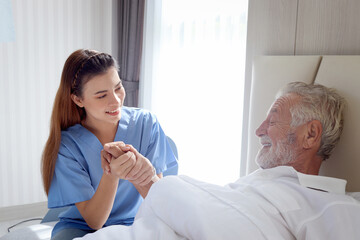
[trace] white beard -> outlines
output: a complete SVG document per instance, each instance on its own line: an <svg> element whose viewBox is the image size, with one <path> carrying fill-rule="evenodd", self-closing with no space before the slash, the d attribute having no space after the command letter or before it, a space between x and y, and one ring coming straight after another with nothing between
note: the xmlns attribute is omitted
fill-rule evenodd
<svg viewBox="0 0 360 240"><path fill-rule="evenodd" d="M296 138L294 134L288 134L287 138L283 140L278 142L278 144L276 148L273 147L271 140L267 135L262 137L263 141L271 143L271 148L264 148L260 149L256 157L256 162L258 166L264 169L271 168L278 166L290 165L296 158L296 152L295 148L296 144Z"/></svg>

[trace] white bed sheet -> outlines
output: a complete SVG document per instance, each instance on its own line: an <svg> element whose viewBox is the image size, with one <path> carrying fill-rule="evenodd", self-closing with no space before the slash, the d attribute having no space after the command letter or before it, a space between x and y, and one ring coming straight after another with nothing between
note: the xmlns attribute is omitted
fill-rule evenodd
<svg viewBox="0 0 360 240"><path fill-rule="evenodd" d="M130 239L152 239L163 240L175 239L173 240L194 239L198 240L207 239L239 239L239 235L243 239L282 239L274 229L271 219L260 209L255 208L253 204L244 204L244 202L239 203L239 193L231 189L198 181L186 176L175 177L169 176L154 184L151 189L147 197L141 206L132 226L112 226L104 228L96 232L77 239L91 240ZM257 217L254 217L254 212Z"/></svg>
<svg viewBox="0 0 360 240"><path fill-rule="evenodd" d="M265 239L283 239L276 233L271 231L271 225L266 216L263 219L265 224L258 223L258 220L252 218L250 214L254 209L239 201L239 196L230 189L197 181L188 177L180 176L179 178L175 177L167 177L154 185L149 193L149 195L141 207L134 223L131 227L117 225L104 228L95 233L86 235L83 239L142 239L161 239L173 240L194 239L264 239L268 230L269 234ZM26 239L42 240L50 239L52 229L56 222L51 222L44 224L38 224L17 229L10 233L0 238L1 240ZM360 201L360 192L348 192L347 195L351 196ZM264 225L269 223L270 230ZM166 195L166 199L162 197ZM259 215L259 211L255 209Z"/></svg>
<svg viewBox="0 0 360 240"><path fill-rule="evenodd" d="M249 198L247 200L247 195L230 187L225 187L201 182L186 176L170 176L164 178L152 186L147 197L141 206L132 226L114 226L106 227L96 232L77 239L92 240L110 240L114 239L133 240L151 240L155 239L160 240L177 240L192 239L196 240L241 239L268 239L272 240L291 239L295 239L294 236L287 235L277 229L276 221L266 212ZM358 239L356 234L351 233L347 239ZM359 217L354 217L354 221L359 221Z"/></svg>

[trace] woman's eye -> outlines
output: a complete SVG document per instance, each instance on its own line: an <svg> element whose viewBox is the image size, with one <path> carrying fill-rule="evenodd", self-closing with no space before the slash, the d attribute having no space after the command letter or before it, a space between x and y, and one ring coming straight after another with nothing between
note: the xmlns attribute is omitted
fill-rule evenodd
<svg viewBox="0 0 360 240"><path fill-rule="evenodd" d="M119 87L114 90L118 91L122 89L122 86Z"/></svg>
<svg viewBox="0 0 360 240"><path fill-rule="evenodd" d="M100 96L99 95L98 99L101 99L105 97L107 95L105 94Z"/></svg>

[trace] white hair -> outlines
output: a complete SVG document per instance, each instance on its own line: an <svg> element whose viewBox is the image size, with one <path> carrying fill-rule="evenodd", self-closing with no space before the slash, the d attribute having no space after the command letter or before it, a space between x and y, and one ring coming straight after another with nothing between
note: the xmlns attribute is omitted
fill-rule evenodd
<svg viewBox="0 0 360 240"><path fill-rule="evenodd" d="M344 98L342 97L332 89L319 84L308 84L301 82L293 82L284 87L277 95L277 98L290 93L298 94L301 98L299 103L293 106L290 110L292 117L291 127L296 127L300 125L313 120L317 120L321 122L323 128L320 147L317 153L320 156L325 160L329 158L335 146L339 140L342 132L344 122L343 117L343 113L346 103Z"/></svg>

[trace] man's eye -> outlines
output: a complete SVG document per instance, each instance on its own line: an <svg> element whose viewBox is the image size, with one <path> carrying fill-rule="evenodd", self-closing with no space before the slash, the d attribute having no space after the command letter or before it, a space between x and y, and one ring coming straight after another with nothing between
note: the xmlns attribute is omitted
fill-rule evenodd
<svg viewBox="0 0 360 240"><path fill-rule="evenodd" d="M269 124L270 126L275 125L276 122L274 121L269 121Z"/></svg>
<svg viewBox="0 0 360 240"><path fill-rule="evenodd" d="M99 95L98 99L101 99L105 97L107 95L105 94L100 96Z"/></svg>
<svg viewBox="0 0 360 240"><path fill-rule="evenodd" d="M118 91L122 89L122 86L119 87L114 90Z"/></svg>

